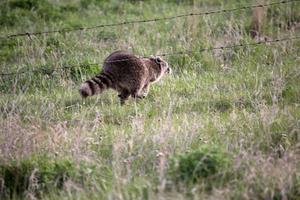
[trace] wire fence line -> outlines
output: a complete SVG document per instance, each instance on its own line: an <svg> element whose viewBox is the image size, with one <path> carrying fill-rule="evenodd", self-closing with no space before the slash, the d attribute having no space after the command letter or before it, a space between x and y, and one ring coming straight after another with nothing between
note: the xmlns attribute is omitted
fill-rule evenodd
<svg viewBox="0 0 300 200"><path fill-rule="evenodd" d="M29 73L33 73L37 72L38 73L42 73L48 75L49 75L55 72L56 71L66 69L82 68L86 68L87 67L99 65L99 63L87 63L89 64L79 65L72 65L60 67L51 69L47 67L48 68L36 68L30 69L27 67L22 68L18 71L16 72L4 73L0 73L0 76L8 76L19 75Z"/></svg>
<svg viewBox="0 0 300 200"><path fill-rule="evenodd" d="M194 53L200 53L206 51L220 50L229 49L251 46L257 46L263 44L269 44L287 41L296 40L300 39L300 36L296 36L292 37L288 37L275 39L271 40L267 40L250 43L242 43L231 45L223 46L219 46L207 48L203 48L198 50L191 50L174 52L168 53L164 53L156 55L157 56L165 57L169 56L173 56L188 55ZM0 73L0 76L4 77L5 76L10 76L23 74L28 73L35 73L33 72L48 74L48 75L58 70L66 69L79 68L94 66L98 65L102 65L102 63L87 63L89 64L85 64L76 66L66 66L58 68L51 69L47 68L33 68L35 69L22 68L18 71L17 72L5 73ZM121 62L130 60L135 59L146 58L150 58L147 56L140 56L142 57L138 57L127 59L123 59L111 61L105 63L110 63Z"/></svg>
<svg viewBox="0 0 300 200"><path fill-rule="evenodd" d="M196 52L211 51L216 50L231 49L241 47L249 46L253 46L270 43L274 43L286 41L295 40L300 39L300 36L294 36L296 37L291 37L281 38L277 39L260 41L251 43L249 43L241 44L243 43L231 45L225 46L220 46L207 48L203 48L197 51L183 51L168 53L159 54L156 56L163 56L161 57L167 56L178 55L191 54Z"/></svg>
<svg viewBox="0 0 300 200"><path fill-rule="evenodd" d="M213 14L217 14L233 12L241 10L245 10L250 9L261 7L267 7L276 5L285 4L296 2L300 2L300 0L281 0L283 1L274 2L263 4L251 5L239 7L228 9L224 9L209 11L197 13L189 13L172 16L157 18L148 19L136 20L120 22L108 24L103 24L87 27L81 27L69 29L64 29L47 31L33 32L28 32L12 34L0 37L2 39L8 39L18 37L22 37L27 36L31 39L31 36L42 35L44 35L56 33L64 33L76 31L82 31L94 29L107 27L120 26L132 24L143 23L155 22L160 21L169 20L186 17L191 16L205 16Z"/></svg>

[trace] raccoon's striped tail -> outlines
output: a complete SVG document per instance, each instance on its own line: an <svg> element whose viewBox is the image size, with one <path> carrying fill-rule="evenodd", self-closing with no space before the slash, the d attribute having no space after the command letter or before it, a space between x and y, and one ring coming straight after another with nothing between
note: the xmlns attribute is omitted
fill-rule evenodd
<svg viewBox="0 0 300 200"><path fill-rule="evenodd" d="M81 84L79 91L81 96L84 98L89 97L87 96L92 96L96 94L100 93L104 90L107 89L112 86L113 82L113 81L112 77L108 74L104 72L101 72L101 73L92 78L93 79L88 80Z"/></svg>

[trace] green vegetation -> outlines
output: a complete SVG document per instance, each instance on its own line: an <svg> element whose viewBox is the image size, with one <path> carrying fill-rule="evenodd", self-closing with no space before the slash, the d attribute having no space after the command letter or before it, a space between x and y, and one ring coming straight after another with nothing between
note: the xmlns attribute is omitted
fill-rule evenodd
<svg viewBox="0 0 300 200"><path fill-rule="evenodd" d="M50 158L46 157L39 157L26 160L22 160L18 163L14 162L6 165L6 164L0 166L1 175L3 176L4 184L3 186L4 196L21 195L29 189L33 190L33 192L45 190L48 190L52 187L62 188L65 182L71 177L73 177L76 172L72 163L68 160L62 161L54 161Z"/></svg>
<svg viewBox="0 0 300 200"><path fill-rule="evenodd" d="M170 168L171 177L178 181L183 181L187 183L192 182L196 182L200 180L198 179L212 177L217 174L221 173L223 170L227 168L229 162L228 155L224 154L219 149L210 147L202 147L201 149L191 152L186 153L179 156L175 157Z"/></svg>
<svg viewBox="0 0 300 200"><path fill-rule="evenodd" d="M216 46L256 42L250 35L252 16L251 10L241 10L236 12L201 16L195 16L151 23L134 24L63 33L5 39L0 39L0 73L21 72L11 76L0 76L0 198L9 199L183 199L300 199L300 156L299 152L300 138L300 40L203 52L196 52L200 49ZM64 1L44 0L8 0L0 2L0 36L26 32L33 32L84 27L132 20L170 16L186 13L237 7L247 5L250 1L236 0L223 1L219 0L183 1L159 0L139 1L91 0ZM151 87L149 95L146 99L136 101L132 99L120 107L116 92L109 90L100 95L84 100L78 94L79 84L98 72L105 57L117 49L128 50L140 55L148 56L157 54L191 50L192 54L164 57L173 68L173 73ZM261 35L271 39L300 36L300 2L271 6L266 12ZM43 74L35 70L43 68Z"/></svg>

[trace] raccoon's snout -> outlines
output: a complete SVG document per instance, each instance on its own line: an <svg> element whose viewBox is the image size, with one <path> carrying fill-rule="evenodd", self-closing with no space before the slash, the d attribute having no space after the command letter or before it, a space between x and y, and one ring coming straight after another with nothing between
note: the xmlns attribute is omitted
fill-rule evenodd
<svg viewBox="0 0 300 200"><path fill-rule="evenodd" d="M172 69L169 67L168 67L166 72L169 74L172 74Z"/></svg>

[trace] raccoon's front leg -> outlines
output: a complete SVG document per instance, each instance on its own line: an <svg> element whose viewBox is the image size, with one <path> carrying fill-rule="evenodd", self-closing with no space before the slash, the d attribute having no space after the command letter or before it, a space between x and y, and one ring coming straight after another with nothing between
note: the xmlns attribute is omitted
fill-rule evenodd
<svg viewBox="0 0 300 200"><path fill-rule="evenodd" d="M149 84L147 84L142 87L142 88L134 90L131 95L133 98L137 98L141 99L146 97L149 91Z"/></svg>
<svg viewBox="0 0 300 200"><path fill-rule="evenodd" d="M126 100L127 100L130 95L130 92L127 90L122 90L120 94L117 96L121 99L120 100L121 105L124 105Z"/></svg>
<svg viewBox="0 0 300 200"><path fill-rule="evenodd" d="M146 84L142 90L141 95L140 93L139 98L144 98L148 95L150 87L150 84Z"/></svg>

